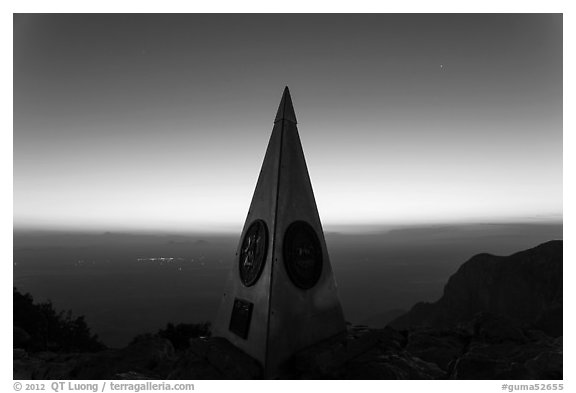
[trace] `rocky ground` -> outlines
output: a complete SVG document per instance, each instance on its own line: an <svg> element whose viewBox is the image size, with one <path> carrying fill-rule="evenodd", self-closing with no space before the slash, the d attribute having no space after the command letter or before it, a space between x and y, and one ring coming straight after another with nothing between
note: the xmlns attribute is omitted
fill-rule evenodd
<svg viewBox="0 0 576 393"><path fill-rule="evenodd" d="M360 326L350 327L346 337L321 344L298 354L278 377L282 379L563 379L562 337L553 338L538 330L526 330L486 315L480 315L472 329L446 330L420 329L400 332L392 328L370 329ZM256 379L262 376L259 364L221 338L204 338L192 339L190 349L176 352L169 340L161 338L147 338L122 349L88 353L59 354L48 352L31 354L19 349L14 349L14 379Z"/></svg>

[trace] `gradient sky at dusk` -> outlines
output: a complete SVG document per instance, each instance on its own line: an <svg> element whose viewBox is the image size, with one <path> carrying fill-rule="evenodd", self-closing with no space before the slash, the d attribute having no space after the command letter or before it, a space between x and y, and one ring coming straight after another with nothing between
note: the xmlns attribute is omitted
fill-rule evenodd
<svg viewBox="0 0 576 393"><path fill-rule="evenodd" d="M326 226L341 224L384 225L447 222L482 222L562 220L562 16L558 14L390 15L33 15L14 15L14 228L70 228L108 230L240 230L246 216L284 85L290 86L301 138L321 218Z"/></svg>

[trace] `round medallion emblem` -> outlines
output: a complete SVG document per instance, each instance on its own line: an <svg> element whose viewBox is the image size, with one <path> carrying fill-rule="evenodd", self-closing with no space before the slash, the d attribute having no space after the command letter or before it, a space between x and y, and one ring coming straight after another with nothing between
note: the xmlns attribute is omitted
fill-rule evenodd
<svg viewBox="0 0 576 393"><path fill-rule="evenodd" d="M264 266L267 253L268 243L268 230L264 220L255 220L246 232L240 249L239 268L240 279L244 285L248 287L254 285L260 276Z"/></svg>
<svg viewBox="0 0 576 393"><path fill-rule="evenodd" d="M289 276L294 285L302 289L311 289L318 281L322 272L322 249L317 234L311 225L303 221L296 221L290 225L286 231L284 238L283 251L284 263Z"/></svg>

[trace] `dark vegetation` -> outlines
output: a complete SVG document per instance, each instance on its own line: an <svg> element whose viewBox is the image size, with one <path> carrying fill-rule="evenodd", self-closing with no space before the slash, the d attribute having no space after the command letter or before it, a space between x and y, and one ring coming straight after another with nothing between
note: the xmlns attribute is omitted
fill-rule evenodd
<svg viewBox="0 0 576 393"><path fill-rule="evenodd" d="M74 317L71 311L65 311L57 312L50 301L43 303L34 303L33 297L29 293L23 294L14 287L13 297L14 347L22 348L29 352L49 351L54 352L96 352L107 348L95 334L91 334L83 316ZM178 324L168 323L164 329L160 329L155 333L147 333L136 336L131 343L135 343L155 338L163 338L169 340L176 351L188 349L190 338L210 337L211 333L209 321L196 324L190 324L182 323Z"/></svg>
<svg viewBox="0 0 576 393"><path fill-rule="evenodd" d="M210 322L202 322L204 323L192 324L186 324L182 323L175 325L171 323L168 323L165 329L161 329L154 334L149 334L149 333L136 336L132 342L132 344L153 338L164 338L171 342L172 345L176 351L184 350L190 348L190 339L194 338L211 337Z"/></svg>
<svg viewBox="0 0 576 393"><path fill-rule="evenodd" d="M96 335L91 333L83 316L74 317L70 311L64 312L57 312L51 302L39 303L35 304L32 296L28 293L22 294L14 287L13 295L14 346L25 349L30 352L48 351L57 352L96 352L106 348Z"/></svg>

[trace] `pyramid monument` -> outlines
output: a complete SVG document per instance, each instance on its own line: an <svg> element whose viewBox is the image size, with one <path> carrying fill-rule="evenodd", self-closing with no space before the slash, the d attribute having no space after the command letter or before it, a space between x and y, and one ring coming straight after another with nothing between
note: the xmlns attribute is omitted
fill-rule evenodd
<svg viewBox="0 0 576 393"><path fill-rule="evenodd" d="M298 351L345 332L346 326L315 200L298 132L296 117L288 87L286 86L275 118L272 132L224 294L214 326L214 335L223 337L259 362L263 368L264 377L271 378L278 376L283 364Z"/></svg>

